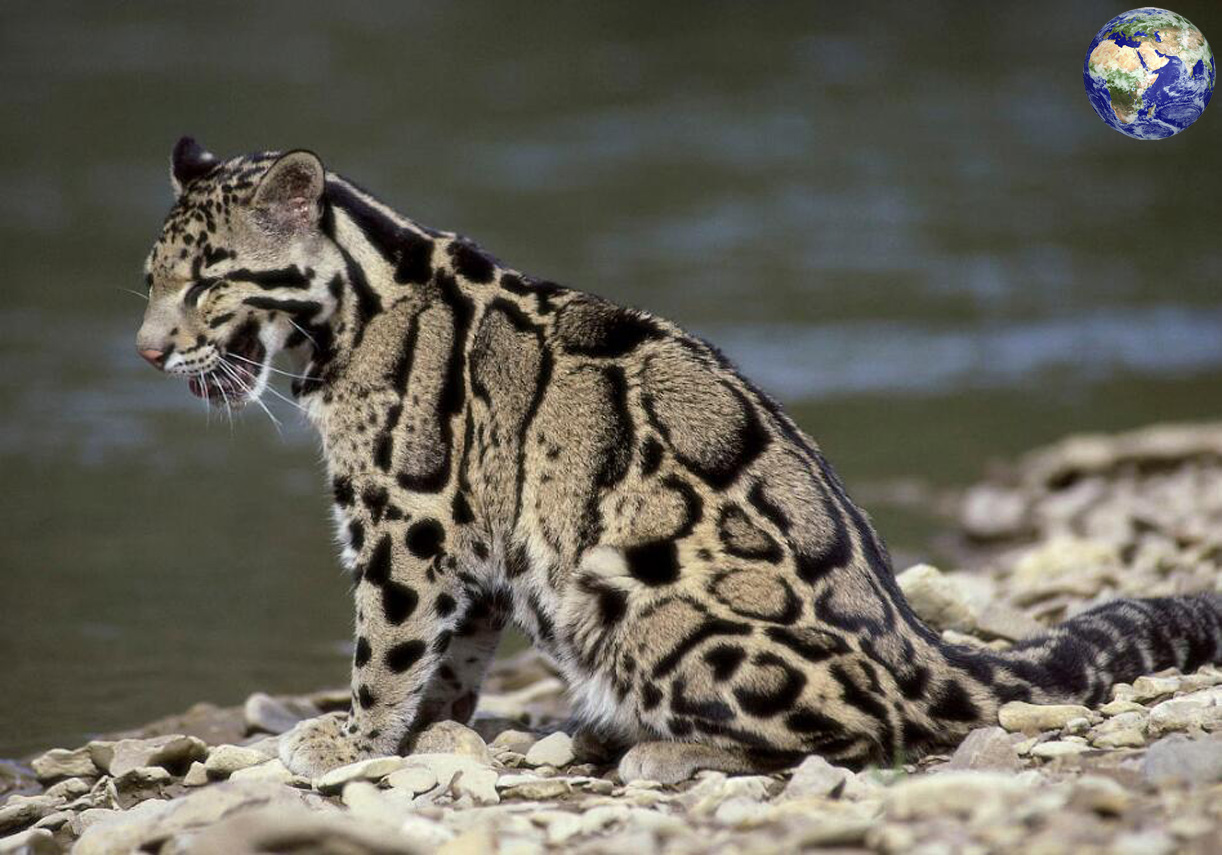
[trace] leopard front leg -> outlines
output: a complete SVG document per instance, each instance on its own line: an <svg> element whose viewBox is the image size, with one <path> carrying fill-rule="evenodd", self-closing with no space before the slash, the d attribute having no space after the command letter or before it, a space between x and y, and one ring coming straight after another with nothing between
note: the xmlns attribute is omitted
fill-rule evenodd
<svg viewBox="0 0 1222 855"><path fill-rule="evenodd" d="M436 721L451 720L466 724L470 719L478 703L479 691L489 664L499 644L503 629L510 616L511 603L507 595L479 593L471 598L452 636L426 693L413 728L421 729Z"/></svg>
<svg viewBox="0 0 1222 855"><path fill-rule="evenodd" d="M410 734L427 691L448 646L460 615L461 584L447 568L441 546L446 540L437 518L415 517L403 537L386 529L369 539L368 552L357 565L356 612L356 643L352 672L352 712L347 716L334 714L302 722L281 740L280 759L295 773L315 777L331 769L369 757L396 754Z"/></svg>

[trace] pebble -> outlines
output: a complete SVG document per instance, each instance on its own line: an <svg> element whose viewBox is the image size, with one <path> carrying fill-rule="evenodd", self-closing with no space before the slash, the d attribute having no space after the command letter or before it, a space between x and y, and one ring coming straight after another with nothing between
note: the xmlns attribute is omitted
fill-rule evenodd
<svg viewBox="0 0 1222 855"><path fill-rule="evenodd" d="M196 787L206 785L210 780L206 769L204 763L194 760L182 780L182 784L187 787Z"/></svg>
<svg viewBox="0 0 1222 855"><path fill-rule="evenodd" d="M15 795L10 797L3 807L0 807L0 833L24 828L58 809L66 801L61 797L52 797L44 795L28 796Z"/></svg>
<svg viewBox="0 0 1222 855"><path fill-rule="evenodd" d="M1079 705L1040 705L1017 701L1012 701L1002 705L998 713L999 724L1008 731L1029 733L1062 729L1069 722L1078 718L1088 718L1091 712L1087 707Z"/></svg>
<svg viewBox="0 0 1222 855"><path fill-rule="evenodd" d="M502 797L536 800L543 800L554 799L569 795L572 791L572 785L565 778L539 778L532 780L527 780L505 787L501 792Z"/></svg>
<svg viewBox="0 0 1222 855"><path fill-rule="evenodd" d="M1137 678L1133 683L1127 699L1140 702L1148 702L1172 695L1180 689L1181 683L1181 678L1175 677L1142 676Z"/></svg>
<svg viewBox="0 0 1222 855"><path fill-rule="evenodd" d="M921 619L939 629L948 629L970 633L976 626L976 618L957 584L936 568L927 564L919 564L909 568L898 575L896 580L912 608Z"/></svg>
<svg viewBox="0 0 1222 855"><path fill-rule="evenodd" d="M56 843L52 832L44 828L32 828L23 832L0 839L0 852L4 855L58 855L61 851L60 846Z"/></svg>
<svg viewBox="0 0 1222 855"><path fill-rule="evenodd" d="M267 754L248 748L232 745L221 745L211 749L204 763L204 767L210 778L225 778L238 771L262 764L271 759Z"/></svg>
<svg viewBox="0 0 1222 855"><path fill-rule="evenodd" d="M92 741L87 746L90 756L97 768L117 777L134 768L149 766L162 766L170 770L187 769L192 761L205 759L208 749L203 741L195 737L178 735L168 735L146 739L124 739L116 741Z"/></svg>
<svg viewBox="0 0 1222 855"><path fill-rule="evenodd" d="M947 764L948 769L1016 771L1021 768L1022 762L1016 749L1018 738L1000 727L993 726L974 729L956 749Z"/></svg>
<svg viewBox="0 0 1222 855"><path fill-rule="evenodd" d="M1119 783L1114 779L1097 775L1084 775L1074 782L1070 805L1109 816L1119 816L1124 814L1134 800L1131 794Z"/></svg>
<svg viewBox="0 0 1222 855"><path fill-rule="evenodd" d="M438 785L438 779L433 770L424 766L408 766L394 772L386 778L386 782L391 788L401 789L414 795L427 792Z"/></svg>
<svg viewBox="0 0 1222 855"><path fill-rule="evenodd" d="M1146 752L1141 765L1141 774L1148 781L1156 785L1172 783L1201 784L1206 785L1222 781L1222 736L1217 735L1203 739L1194 739L1178 734L1163 738L1151 745Z"/></svg>
<svg viewBox="0 0 1222 855"><path fill-rule="evenodd" d="M277 757L260 764L237 770L230 775L230 780L266 780L297 787L309 786L311 782L307 778L293 774Z"/></svg>
<svg viewBox="0 0 1222 855"><path fill-rule="evenodd" d="M568 734L558 731L536 742L527 752L525 756L525 761L528 765L535 766L549 765L555 767L562 767L572 762L575 758L571 738Z"/></svg>
<svg viewBox="0 0 1222 855"><path fill-rule="evenodd" d="M1074 742L1053 740L1036 745L1031 749L1031 755L1044 759L1053 759L1078 755L1090 750L1089 746Z"/></svg>
<svg viewBox="0 0 1222 855"><path fill-rule="evenodd" d="M531 733L517 730L505 730L497 735L491 744L491 748L502 749L523 755L538 741L538 737Z"/></svg>
<svg viewBox="0 0 1222 855"><path fill-rule="evenodd" d="M397 756L386 756L366 759L334 769L326 773L315 781L315 787L322 793L339 793L348 782L359 780L379 780L391 774L405 765L405 759Z"/></svg>
<svg viewBox="0 0 1222 855"><path fill-rule="evenodd" d="M476 805L495 805L501 801L496 789L497 772L488 766L472 758L453 754L414 754L405 759L405 767L425 768L435 776L442 790L452 790L456 797L468 796Z"/></svg>
<svg viewBox="0 0 1222 855"><path fill-rule="evenodd" d="M814 797L825 797L842 788L847 780L852 774L849 770L834 766L818 755L811 755L802 761L794 771L791 779L785 787L780 797L780 801Z"/></svg>
<svg viewBox="0 0 1222 855"><path fill-rule="evenodd" d="M249 695L243 706L243 714L247 732L264 732L274 734L282 734L292 729L300 721L320 715L321 711L317 705L305 699L294 699L276 698L260 692Z"/></svg>
<svg viewBox="0 0 1222 855"><path fill-rule="evenodd" d="M92 788L91 783L81 778L67 778L47 788L44 795L72 800L89 792Z"/></svg>
<svg viewBox="0 0 1222 855"><path fill-rule="evenodd" d="M38 779L43 782L67 777L97 777L100 773L91 756L87 746L73 750L53 749L35 758L31 763L34 772Z"/></svg>
<svg viewBox="0 0 1222 855"><path fill-rule="evenodd" d="M448 753L471 757L485 764L493 761L488 747L480 735L466 726L454 721L442 721L432 725L419 734L413 748L413 753L432 754Z"/></svg>
<svg viewBox="0 0 1222 855"><path fill-rule="evenodd" d="M1028 789L1026 783L1016 776L997 772L975 771L947 771L934 775L911 777L898 782L887 792L886 807L888 815L898 819L918 819L946 815L974 817L985 813L1000 814Z"/></svg>
<svg viewBox="0 0 1222 855"><path fill-rule="evenodd" d="M1222 687L1212 687L1160 702L1149 710L1149 726L1153 732L1158 733L1199 728L1212 731L1222 729Z"/></svg>

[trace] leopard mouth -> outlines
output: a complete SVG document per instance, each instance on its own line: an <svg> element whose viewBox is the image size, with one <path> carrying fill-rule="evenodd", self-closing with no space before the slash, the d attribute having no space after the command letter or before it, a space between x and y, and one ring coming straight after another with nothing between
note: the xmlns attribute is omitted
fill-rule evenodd
<svg viewBox="0 0 1222 855"><path fill-rule="evenodd" d="M258 337L258 328L254 325L247 325L239 330L224 347L218 350L218 361L213 368L190 377L188 381L189 391L198 398L231 406L240 405L255 397L267 352Z"/></svg>

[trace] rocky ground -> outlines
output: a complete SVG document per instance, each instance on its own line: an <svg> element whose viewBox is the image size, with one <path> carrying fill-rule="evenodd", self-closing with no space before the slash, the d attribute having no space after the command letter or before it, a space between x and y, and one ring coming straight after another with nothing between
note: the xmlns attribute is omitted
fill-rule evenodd
<svg viewBox="0 0 1222 855"><path fill-rule="evenodd" d="M23 763L0 763L0 853L113 852L187 853L310 852L341 853L583 853L864 851L903 853L1217 853L1222 839L1222 669L1210 665L1191 675L1166 672L1119 686L1104 707L1006 705L997 725L976 730L956 751L900 768L851 772L814 757L783 774L729 777L708 771L675 787L620 779L597 746L566 734L562 685L529 653L497 664L471 728L445 722L425 732L411 757L367 760L312 781L293 776L275 758L277 736L301 718L345 706L346 691L291 698L254 695L240 708L199 707L141 729L70 750L54 749ZM955 573L920 564L901 573L901 583L920 614L954 640L1001 647L1110 596L1222 591L1222 425L1156 428L1124 436L1076 438L1034 453L962 497Z"/></svg>

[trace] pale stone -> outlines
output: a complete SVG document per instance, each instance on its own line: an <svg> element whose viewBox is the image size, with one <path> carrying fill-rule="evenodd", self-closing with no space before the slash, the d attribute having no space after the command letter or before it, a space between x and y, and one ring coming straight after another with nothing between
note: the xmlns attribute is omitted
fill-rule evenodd
<svg viewBox="0 0 1222 855"><path fill-rule="evenodd" d="M252 749L233 745L220 745L210 750L204 765L205 769L211 778L225 778L237 771L261 764L271 759L268 755Z"/></svg>
<svg viewBox="0 0 1222 855"><path fill-rule="evenodd" d="M583 834L595 834L612 825L623 824L631 815L631 810L628 806L620 804L607 804L597 806L585 811L581 816Z"/></svg>
<svg viewBox="0 0 1222 855"><path fill-rule="evenodd" d="M1021 611L994 601L986 604L976 616L976 633L987 639L1001 639L1018 642L1044 632L1047 628Z"/></svg>
<svg viewBox="0 0 1222 855"><path fill-rule="evenodd" d="M1161 733L1178 730L1187 730L1194 727L1210 730L1222 729L1222 687L1212 687L1164 701L1151 708L1149 712L1149 722L1152 730Z"/></svg>
<svg viewBox="0 0 1222 855"><path fill-rule="evenodd" d="M455 837L455 833L440 823L415 813L404 815L399 826L399 832L405 837L425 847L426 851L434 849L447 843Z"/></svg>
<svg viewBox="0 0 1222 855"><path fill-rule="evenodd" d="M1053 759L1078 755L1089 750L1089 746L1070 741L1050 741L1034 746L1031 751L1031 755L1044 759Z"/></svg>
<svg viewBox="0 0 1222 855"><path fill-rule="evenodd" d="M491 830L486 827L478 827L465 832L442 845L437 851L435 855L489 855L489 853L497 852L499 848Z"/></svg>
<svg viewBox="0 0 1222 855"><path fill-rule="evenodd" d="M31 828L23 832L0 839L0 855L59 855L61 848L55 841L54 836L51 831L44 828Z"/></svg>
<svg viewBox="0 0 1222 855"><path fill-rule="evenodd" d="M339 792L347 782L358 780L379 780L393 773L405 765L405 759L397 756L385 756L366 759L334 769L326 773L315 781L315 786L320 792L329 793Z"/></svg>
<svg viewBox="0 0 1222 855"><path fill-rule="evenodd" d="M504 749L524 756L534 744L539 741L537 735L519 730L505 730L497 735L490 745L494 748Z"/></svg>
<svg viewBox="0 0 1222 855"><path fill-rule="evenodd" d="M1150 746L1143 759L1141 769L1143 777L1156 784L1174 782L1208 785L1222 780L1222 734L1200 739L1192 739L1179 734L1163 738Z"/></svg>
<svg viewBox="0 0 1222 855"><path fill-rule="evenodd" d="M1089 719L1085 717L1079 717L1069 720L1065 725L1063 729L1066 734L1080 735L1089 731L1091 724Z"/></svg>
<svg viewBox="0 0 1222 855"><path fill-rule="evenodd" d="M1146 744L1146 736L1141 728L1119 728L1103 733L1092 734L1090 743L1099 748L1109 749L1126 748L1140 748Z"/></svg>
<svg viewBox="0 0 1222 855"><path fill-rule="evenodd" d="M825 797L843 787L846 781L852 774L849 770L834 766L818 755L810 755L794 771L792 777L781 794L780 799L784 801L815 796Z"/></svg>
<svg viewBox="0 0 1222 855"><path fill-rule="evenodd" d="M1124 713L1133 712L1144 713L1147 709L1142 705L1130 700L1115 699L1099 707L1099 712L1108 717L1116 716Z"/></svg>
<svg viewBox="0 0 1222 855"><path fill-rule="evenodd" d="M969 537L983 541L1012 538L1024 532L1029 526L1026 519L1028 501L1020 491L989 485L981 485L972 488L965 494L960 512L960 522Z"/></svg>
<svg viewBox="0 0 1222 855"><path fill-rule="evenodd" d="M48 787L44 794L51 797L58 797L70 800L80 797L89 792L93 788L90 782L80 778L68 778Z"/></svg>
<svg viewBox="0 0 1222 855"><path fill-rule="evenodd" d="M484 763L490 763L492 758L487 745L479 734L462 724L452 721L442 721L431 725L417 736L412 753L434 754L449 753L471 757Z"/></svg>
<svg viewBox="0 0 1222 855"><path fill-rule="evenodd" d="M472 758L453 754L414 754L406 759L405 767L422 767L432 771L443 791L450 788L456 797L469 796L477 805L496 805L500 800L496 787L497 775L496 771Z"/></svg>
<svg viewBox="0 0 1222 855"><path fill-rule="evenodd" d="M97 777L100 773L90 755L88 747L84 747L73 750L53 749L35 758L31 763L34 773L41 782L67 777Z"/></svg>
<svg viewBox="0 0 1222 855"><path fill-rule="evenodd" d="M1003 705L998 712L999 724L1008 731L1028 733L1061 729L1070 721L1076 718L1085 718L1089 716L1089 709L1080 705L1040 705L1017 701L1012 701Z"/></svg>
<svg viewBox="0 0 1222 855"><path fill-rule="evenodd" d="M559 798L570 794L572 790L570 783L562 778L539 778L535 780L526 781L504 788L501 794L503 797L536 800L546 800Z"/></svg>
<svg viewBox="0 0 1222 855"><path fill-rule="evenodd" d="M926 564L918 564L897 575L897 581L906 598L918 616L928 623L940 629L951 629L962 632L971 632L976 626L976 619L960 589L938 569Z"/></svg>
<svg viewBox="0 0 1222 855"><path fill-rule="evenodd" d="M906 778L893 785L887 793L886 808L889 815L897 819L918 819L945 815L972 816L999 814L1028 790L1028 784L1019 777L1001 773L978 771L946 771L939 774Z"/></svg>
<svg viewBox="0 0 1222 855"><path fill-rule="evenodd" d="M161 766L171 770L187 768L192 761L204 759L209 751L203 741L195 737L176 735L167 735L148 739L124 739L116 741L91 741L87 746L92 761L99 769L117 777L134 768L149 766Z"/></svg>
<svg viewBox="0 0 1222 855"><path fill-rule="evenodd" d="M65 800L61 797L52 797L44 795L30 796L15 795L10 797L0 809L0 833L23 828L50 814L64 804Z"/></svg>
<svg viewBox="0 0 1222 855"><path fill-rule="evenodd" d="M282 734L292 729L300 721L320 716L322 711L316 704L304 699L293 699L275 698L261 692L256 692L248 697L243 706L243 713L247 732L265 732L275 734Z"/></svg>
<svg viewBox="0 0 1222 855"><path fill-rule="evenodd" d="M210 782L207 772L203 763L198 761L193 761L190 767L182 779L182 784L187 787L195 787L202 786Z"/></svg>
<svg viewBox="0 0 1222 855"><path fill-rule="evenodd" d="M526 763L532 766L550 765L556 767L562 767L572 762L574 758L572 740L567 734L558 731L540 740L531 747L525 756Z"/></svg>
<svg viewBox="0 0 1222 855"><path fill-rule="evenodd" d="M1132 682L1132 700L1140 702L1149 702L1167 696L1172 695L1180 689L1182 678L1177 676L1170 677L1141 676Z"/></svg>
<svg viewBox="0 0 1222 855"><path fill-rule="evenodd" d="M424 766L408 766L394 772L386 779L386 783L392 788L401 789L414 795L426 792L435 787L438 783L437 777L431 769Z"/></svg>
<svg viewBox="0 0 1222 855"><path fill-rule="evenodd" d="M1152 829L1143 831L1121 833L1114 838L1109 848L1111 855L1171 855L1178 849L1175 841L1167 832L1157 829Z"/></svg>
<svg viewBox="0 0 1222 855"><path fill-rule="evenodd" d="M235 812L195 833L186 842L186 848L173 850L173 855L233 855L255 853L299 852L360 855L423 855L427 851L423 846L400 833L394 826L379 822L369 822L340 810L320 812L292 803L266 807L253 806ZM163 848L157 851L172 855Z"/></svg>
<svg viewBox="0 0 1222 855"><path fill-rule="evenodd" d="M277 757L260 764L237 770L230 775L230 780L266 780L293 786L309 786L311 782L308 778L296 775L289 770Z"/></svg>
<svg viewBox="0 0 1222 855"><path fill-rule="evenodd" d="M1015 771L1021 768L1022 762L1016 750L1017 738L1000 727L992 726L974 729L956 749L947 764L950 769Z"/></svg>

